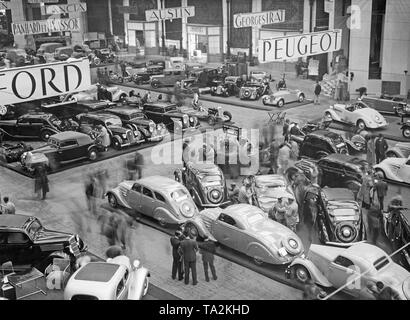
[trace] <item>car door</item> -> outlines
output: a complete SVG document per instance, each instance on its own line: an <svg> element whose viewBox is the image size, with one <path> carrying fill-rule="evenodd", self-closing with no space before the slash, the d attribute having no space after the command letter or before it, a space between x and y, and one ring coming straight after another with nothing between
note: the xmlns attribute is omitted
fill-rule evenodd
<svg viewBox="0 0 410 320"><path fill-rule="evenodd" d="M5 262L10 261L10 250L7 244L7 240L8 234L6 231L0 231L0 265L4 263Z"/></svg>
<svg viewBox="0 0 410 320"><path fill-rule="evenodd" d="M358 295L361 287L359 277L356 282L352 280L360 275L360 268L353 263L353 261L347 258L342 255L338 255L335 260L330 262L329 265L328 280L332 283L335 288L339 288L346 285L347 283L352 281L352 283L345 288L350 293L354 295Z"/></svg>
<svg viewBox="0 0 410 320"><path fill-rule="evenodd" d="M140 212L148 216L152 216L155 207L155 203L156 201L154 197L153 192L148 188L143 186L140 201Z"/></svg>
<svg viewBox="0 0 410 320"><path fill-rule="evenodd" d="M405 183L409 183L410 185L410 158L408 158L406 162L402 164L398 172L397 176L402 178Z"/></svg>
<svg viewBox="0 0 410 320"><path fill-rule="evenodd" d="M33 132L32 128L31 119L29 118L19 118L16 124L15 132L16 136L25 137L29 137L38 136L38 133L37 135Z"/></svg>
<svg viewBox="0 0 410 320"><path fill-rule="evenodd" d="M44 126L44 120L40 118L31 118L33 119L29 119L29 126L25 127L24 130L27 130L25 136L30 136L28 135L35 137L39 137L40 135L41 130Z"/></svg>
<svg viewBox="0 0 410 320"><path fill-rule="evenodd" d="M126 199L127 202L130 207L138 211L140 211L140 206L142 187L140 184L136 183L135 183L134 184L127 194Z"/></svg>
<svg viewBox="0 0 410 320"><path fill-rule="evenodd" d="M28 236L24 232L20 231L15 231L13 232L8 232L7 237L7 249L9 253L9 258L13 263L14 265L21 264L25 264L32 261L33 256L32 247L32 243Z"/></svg>
<svg viewBox="0 0 410 320"><path fill-rule="evenodd" d="M57 154L58 152L58 157L61 162L65 162L77 159L83 156L79 147L78 143L76 139L69 139L71 140L66 140L61 142L58 149Z"/></svg>
<svg viewBox="0 0 410 320"><path fill-rule="evenodd" d="M214 221L212 229L212 233L215 238L222 244L228 247L233 249L238 250L239 248L237 241L239 229L235 226L236 224L235 219L228 215L223 213L221 213L218 218Z"/></svg>

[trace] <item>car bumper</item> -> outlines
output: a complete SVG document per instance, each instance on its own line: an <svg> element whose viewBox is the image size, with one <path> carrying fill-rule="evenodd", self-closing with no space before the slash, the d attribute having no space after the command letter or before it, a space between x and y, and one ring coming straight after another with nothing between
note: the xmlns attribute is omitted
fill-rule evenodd
<svg viewBox="0 0 410 320"><path fill-rule="evenodd" d="M383 128L388 126L388 123L387 122L377 123L373 122L371 123L367 123L366 126L371 129Z"/></svg>

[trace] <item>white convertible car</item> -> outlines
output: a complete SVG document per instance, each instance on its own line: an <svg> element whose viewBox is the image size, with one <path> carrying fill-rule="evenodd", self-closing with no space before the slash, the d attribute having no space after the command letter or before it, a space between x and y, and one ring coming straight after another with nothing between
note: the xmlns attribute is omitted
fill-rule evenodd
<svg viewBox="0 0 410 320"><path fill-rule="evenodd" d="M387 179L399 182L403 182L409 184L410 184L410 157L406 158L387 158L380 163L374 166L375 171L381 173L384 178Z"/></svg>
<svg viewBox="0 0 410 320"><path fill-rule="evenodd" d="M356 125L360 129L362 130L366 128L374 129L379 128L386 127L388 124L385 118L377 111L367 106L364 102L360 101L355 101L349 104L336 104L325 111L325 119Z"/></svg>

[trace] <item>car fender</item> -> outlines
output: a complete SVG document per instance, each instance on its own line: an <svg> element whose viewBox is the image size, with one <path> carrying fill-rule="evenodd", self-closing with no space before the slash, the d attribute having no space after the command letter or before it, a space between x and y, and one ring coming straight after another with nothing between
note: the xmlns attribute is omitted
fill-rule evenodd
<svg viewBox="0 0 410 320"><path fill-rule="evenodd" d="M328 108L330 109L326 109L324 113L327 114L325 113L330 113L331 115L333 120L337 121L341 121L341 119L339 115L333 110L335 109Z"/></svg>
<svg viewBox="0 0 410 320"><path fill-rule="evenodd" d="M192 223L198 230L198 235L203 238L206 236L211 240L215 242L218 242L218 239L215 238L211 232L205 225L201 218L198 216L194 216L194 217L188 220L187 220L185 224Z"/></svg>
<svg viewBox="0 0 410 320"><path fill-rule="evenodd" d="M198 199L200 207L201 206L205 205L204 204L203 200L197 189L195 187L191 187L193 188L191 189L194 194L196 199Z"/></svg>
<svg viewBox="0 0 410 320"><path fill-rule="evenodd" d="M111 140L114 140L115 138L118 139L118 140L122 145L123 141L123 140L121 136L117 134L114 134Z"/></svg>
<svg viewBox="0 0 410 320"><path fill-rule="evenodd" d="M94 149L98 152L97 146L93 144L91 145L87 148L87 150L88 152L92 150L93 149Z"/></svg>
<svg viewBox="0 0 410 320"><path fill-rule="evenodd" d="M323 274L313 263L313 262L307 259L298 257L294 259L290 265L291 268L297 265L301 265L305 267L308 271L315 282L325 287L333 287L333 286Z"/></svg>
<svg viewBox="0 0 410 320"><path fill-rule="evenodd" d="M262 244L255 241L253 241L247 244L245 254L252 258L256 257L260 258L263 262L272 263L276 263L280 260L275 258L271 252Z"/></svg>
<svg viewBox="0 0 410 320"><path fill-rule="evenodd" d="M390 152L394 153L397 157L402 158L403 158L403 154L401 150L399 150L401 149L396 147L393 147L389 148L386 152L386 154Z"/></svg>
<svg viewBox="0 0 410 320"><path fill-rule="evenodd" d="M136 270L132 272L132 276L130 280L130 284L128 292L128 300L139 300L143 297L145 280L146 278L150 277L148 269L144 268L145 267L141 267Z"/></svg>
<svg viewBox="0 0 410 320"><path fill-rule="evenodd" d="M126 201L123 197L121 192L120 191L118 187L113 189L112 189L107 192L106 194L107 198L109 194L113 194L116 198L117 199L118 205L122 206L126 208L133 209Z"/></svg>
<svg viewBox="0 0 410 320"><path fill-rule="evenodd" d="M180 220L180 218L171 213L169 210L163 207L157 207L156 209L155 207L153 214L153 218L159 221L161 220L167 223L176 223L174 222ZM178 214L180 217L179 211Z"/></svg>
<svg viewBox="0 0 410 320"><path fill-rule="evenodd" d="M395 175L391 169L390 166L383 164L383 162L378 164L372 167L375 169L378 169L383 170L384 174L385 172L386 178L387 178L391 180L402 181L402 179Z"/></svg>

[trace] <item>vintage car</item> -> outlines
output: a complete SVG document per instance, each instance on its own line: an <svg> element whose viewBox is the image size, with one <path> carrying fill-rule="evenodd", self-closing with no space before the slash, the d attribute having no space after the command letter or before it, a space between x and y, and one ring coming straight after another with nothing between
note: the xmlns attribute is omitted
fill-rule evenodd
<svg viewBox="0 0 410 320"><path fill-rule="evenodd" d="M351 189L356 194L361 187L363 176L362 168L370 165L364 160L358 157L342 154L331 154L317 161L311 160L301 160L296 162L294 166L299 169L310 179L313 171L319 171L319 185L323 187L327 186L337 188L339 187Z"/></svg>
<svg viewBox="0 0 410 320"><path fill-rule="evenodd" d="M410 299L410 273L399 265L393 262L387 253L376 246L366 243L359 242L352 244L349 248L342 247L318 245L312 244L306 257L298 257L292 262L287 271L295 276L299 281L304 282L311 279L318 284L324 287L330 287L339 288L344 286L343 291L357 298L364 299L375 299L368 289L368 284L381 281L383 284L391 287L399 293L401 299L407 300ZM352 285L347 285L349 281L352 281Z"/></svg>
<svg viewBox="0 0 410 320"><path fill-rule="evenodd" d="M163 123L166 127L169 132L174 132L174 129L185 131L189 129L194 129L200 126L197 116L195 116L180 112L175 104L164 102L155 102L153 103L147 103L143 105L143 110L149 119L153 120L156 124Z"/></svg>
<svg viewBox="0 0 410 320"><path fill-rule="evenodd" d="M362 219L361 210L359 205L355 200L354 194L351 190L344 188L330 188L326 187L320 190L317 199L318 212L317 221L320 241L324 244L331 242L350 243L365 240L366 236Z"/></svg>
<svg viewBox="0 0 410 320"><path fill-rule="evenodd" d="M152 120L148 119L146 115L140 110L135 108L129 107L118 107L111 109L105 110L103 111L117 116L121 119L123 126L132 130L135 131L136 129L140 131L142 135L142 138L146 141L161 141L167 133L166 130L165 125L162 123L155 124Z"/></svg>
<svg viewBox="0 0 410 320"><path fill-rule="evenodd" d="M141 300L147 293L149 285L149 280L150 274L148 270L140 265L140 261L134 260L132 266L130 259L126 255L121 255L114 258L110 258L105 262L90 262L79 268L69 279L64 290L64 300Z"/></svg>
<svg viewBox="0 0 410 320"><path fill-rule="evenodd" d="M70 58L73 54L74 52L73 48L71 46L68 46L64 47L60 47L55 50L54 55L54 59L60 61L65 61Z"/></svg>
<svg viewBox="0 0 410 320"><path fill-rule="evenodd" d="M37 55L42 55L50 59L54 58L54 56L53 56L57 48L64 47L64 44L57 42L48 42L50 43L45 43L41 44L39 48L37 50Z"/></svg>
<svg viewBox="0 0 410 320"><path fill-rule="evenodd" d="M198 208L204 208L219 207L228 204L226 182L223 174L220 168L216 165L212 163L198 163L188 162L186 166L181 169L177 169L174 173L177 182L182 182L190 192L193 199Z"/></svg>
<svg viewBox="0 0 410 320"><path fill-rule="evenodd" d="M226 87L228 88L228 92L229 92L231 96L235 96L239 97L239 92L244 82L242 78L238 76L226 76L223 82Z"/></svg>
<svg viewBox="0 0 410 320"><path fill-rule="evenodd" d="M272 78L273 77L266 72L264 71L251 71L250 74L250 79L254 81L263 82L265 80L271 80Z"/></svg>
<svg viewBox="0 0 410 320"><path fill-rule="evenodd" d="M410 155L410 143L399 142L394 145L394 146L387 149L385 155L386 153L386 157L397 158L408 158Z"/></svg>
<svg viewBox="0 0 410 320"><path fill-rule="evenodd" d="M136 181L123 181L116 187L108 191L106 194L109 204L114 208L120 206L131 209L136 210L142 214L152 217L159 222L160 225L165 226L169 224L183 224L188 219L193 217L199 212L189 192L185 186L178 182L169 178L158 176L150 176Z"/></svg>
<svg viewBox="0 0 410 320"><path fill-rule="evenodd" d="M287 103L296 102L296 101L302 103L305 99L305 95L302 91L298 90L282 89L270 95L265 95L262 97L262 101L264 105L271 105L276 106L281 108L282 107Z"/></svg>
<svg viewBox="0 0 410 320"><path fill-rule="evenodd" d="M152 75L151 77L151 81L150 83L152 87L156 89L157 88L167 86L174 86L176 82L180 81L186 78L185 72L183 70L179 69L165 69L161 75Z"/></svg>
<svg viewBox="0 0 410 320"><path fill-rule="evenodd" d="M27 65L31 65L32 61L24 49L11 49L7 51L6 58L7 59L12 63L16 65L16 67L26 66Z"/></svg>
<svg viewBox="0 0 410 320"><path fill-rule="evenodd" d="M369 107L364 102L360 101L355 101L349 104L336 104L325 111L325 119L335 121L341 122L357 126L361 130L368 128L373 129L386 127L388 124L385 118L377 111Z"/></svg>
<svg viewBox="0 0 410 320"><path fill-rule="evenodd" d="M375 171L380 173L384 179L410 184L410 157L407 158L387 158L378 164L372 167L376 170Z"/></svg>
<svg viewBox="0 0 410 320"><path fill-rule="evenodd" d="M223 80L221 79L220 79L220 75L217 68L207 67L203 67L205 68L197 69L193 69L190 73L189 71L189 76L190 78L194 78L196 79L196 83L198 87L210 87L212 86L214 81L217 80Z"/></svg>
<svg viewBox="0 0 410 320"><path fill-rule="evenodd" d="M7 163L18 162L20 159L22 154L25 152L33 150L34 149L30 146L29 146L22 142L18 142L20 143L14 144L6 143L0 144L0 162Z"/></svg>
<svg viewBox="0 0 410 320"><path fill-rule="evenodd" d="M262 95L264 88L260 82L246 82L240 89L239 94L239 98L242 100L258 100Z"/></svg>
<svg viewBox="0 0 410 320"><path fill-rule="evenodd" d="M97 125L101 125L105 127L110 135L111 144L114 148L118 150L128 146L138 144L144 142L144 139L139 129L133 128L124 128L121 119L117 116L113 114L107 113L88 113L84 114L81 114L76 117L78 121L79 125L79 131L86 134L91 134Z"/></svg>
<svg viewBox="0 0 410 320"><path fill-rule="evenodd" d="M209 87L204 87L198 82L196 78L188 78L180 81L181 87L181 93L189 95L191 95L195 93L204 94L211 92L211 88Z"/></svg>
<svg viewBox="0 0 410 320"><path fill-rule="evenodd" d="M34 165L33 160L37 162L39 154L47 157L49 165L52 169L56 169L61 165L84 159L88 159L91 161L95 161L98 157L100 148L90 136L79 132L70 131L66 131L51 136L47 144L43 146L24 153L21 157L21 163L24 169L32 171Z"/></svg>
<svg viewBox="0 0 410 320"><path fill-rule="evenodd" d="M378 97L370 96L364 96L360 99L370 107L382 113L400 115L400 112L403 112L406 116L410 115L410 106L405 96L395 95L389 96L391 95L382 95Z"/></svg>
<svg viewBox="0 0 410 320"><path fill-rule="evenodd" d="M97 100L83 101L77 101L64 97L64 101L56 103L48 104L44 104L40 107L42 111L52 113L60 119L72 119L76 116L83 113L95 112L104 110L112 108L117 105L115 103L103 100L101 101Z"/></svg>
<svg viewBox="0 0 410 320"><path fill-rule="evenodd" d="M72 94L70 98L80 101L89 101L104 100L108 100L112 102L120 102L124 100L128 95L125 91L116 87L108 87L102 86L99 84L91 85L89 89L78 93ZM108 96L104 99L102 97L102 91L106 91L107 91L106 95Z"/></svg>
<svg viewBox="0 0 410 320"><path fill-rule="evenodd" d="M317 130L310 133L303 137L292 135L291 139L295 141L299 144L299 157L306 157L315 159L319 159L324 157L330 154L336 153L343 154L349 154L347 146L343 138L339 134L326 130Z"/></svg>
<svg viewBox="0 0 410 320"><path fill-rule="evenodd" d="M7 136L13 138L39 138L44 141L48 141L49 137L54 134L62 131L61 122L58 118L53 115L49 113L37 112L33 113L28 113L19 117L17 120L0 120L0 130Z"/></svg>
<svg viewBox="0 0 410 320"><path fill-rule="evenodd" d="M408 138L406 139L410 139L410 122L408 119L407 122L402 125L401 128L403 137Z"/></svg>
<svg viewBox="0 0 410 320"><path fill-rule="evenodd" d="M17 214L10 215L4 214L0 216L0 265L8 261L12 261L15 272L21 266L33 266L43 272L55 257L60 257L65 254L69 256L73 265L82 252L86 251L87 247L78 235L46 229L41 223L39 219L33 216Z"/></svg>
<svg viewBox="0 0 410 320"><path fill-rule="evenodd" d="M256 264L260 264L264 263L280 265L289 263L303 254L304 250L302 242L298 236L285 226L268 218L266 214L259 208L248 204L235 204L224 209L220 208L214 208L202 210L195 218L191 219L186 223L185 228L188 234L193 237L202 237L206 236L210 239L246 255L252 258Z"/></svg>
<svg viewBox="0 0 410 320"><path fill-rule="evenodd" d="M228 97L234 95L235 95L239 92L239 88L235 93L235 88L232 84L223 82L224 81L214 81L214 83L212 87L211 85L210 92L212 96L219 96Z"/></svg>
<svg viewBox="0 0 410 320"><path fill-rule="evenodd" d="M195 116L199 120L208 122L208 124L213 125L220 123L229 122L232 120L232 116L231 112L227 111L223 111L221 106L205 108L201 105L199 110L193 108L188 106L182 106L177 109L181 112L187 114L191 116Z"/></svg>
<svg viewBox="0 0 410 320"><path fill-rule="evenodd" d="M270 209L274 206L280 197L288 195L294 198L293 192L285 177L281 175L277 174L271 174L267 175L255 175L255 181L256 193L259 206L264 212L268 213Z"/></svg>

